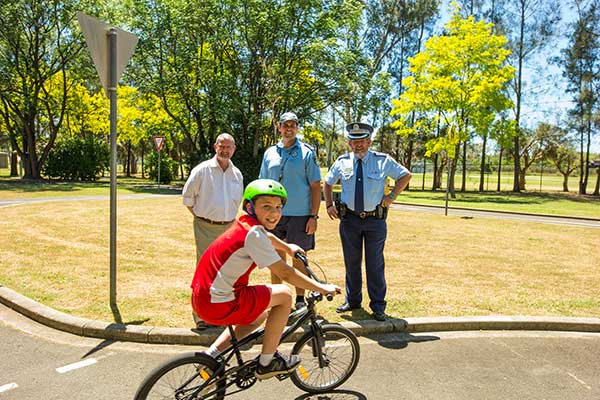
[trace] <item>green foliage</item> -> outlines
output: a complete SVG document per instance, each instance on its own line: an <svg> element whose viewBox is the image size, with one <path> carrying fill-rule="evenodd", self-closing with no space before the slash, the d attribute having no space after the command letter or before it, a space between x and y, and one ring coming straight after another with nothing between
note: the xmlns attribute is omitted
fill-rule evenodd
<svg viewBox="0 0 600 400"><path fill-rule="evenodd" d="M233 162L240 170L244 178L244 183L247 184L253 180L258 178L261 163L263 154L259 153L257 156L253 156L251 152L244 149L238 149L233 158Z"/></svg>
<svg viewBox="0 0 600 400"><path fill-rule="evenodd" d="M171 182L176 174L178 167L178 163L169 156L163 152L161 152L160 163L160 183L167 184ZM144 171L151 180L156 182L158 179L158 152L153 151L146 156L144 167Z"/></svg>
<svg viewBox="0 0 600 400"><path fill-rule="evenodd" d="M46 164L43 171L47 177L69 180L95 181L97 177L105 171L109 169L109 163L110 155L109 146L96 136L88 135L85 139L78 136L64 139L58 142L50 153Z"/></svg>

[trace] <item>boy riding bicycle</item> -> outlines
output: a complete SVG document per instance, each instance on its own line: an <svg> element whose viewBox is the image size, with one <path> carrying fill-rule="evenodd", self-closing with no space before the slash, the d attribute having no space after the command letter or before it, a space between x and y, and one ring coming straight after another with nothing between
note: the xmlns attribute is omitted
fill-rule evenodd
<svg viewBox="0 0 600 400"><path fill-rule="evenodd" d="M287 199L287 194L281 183L268 179L258 179L247 185L243 197L243 208L246 214L239 217L232 226L209 246L199 261L192 283L192 308L207 323L215 325L233 325L236 338L242 338L255 330L266 320L262 349L256 371L256 378L265 379L293 371L301 361L297 355L285 356L276 351L291 309L293 293L286 284L248 285L249 275L255 267L266 268L283 280L295 286L325 294L341 293L341 289L334 284L322 284L302 274L284 262L276 251L286 252L293 258L297 252L305 253L299 246L282 241L266 230L274 229L282 215L282 209ZM230 334L226 328L205 353L215 358L229 345Z"/></svg>

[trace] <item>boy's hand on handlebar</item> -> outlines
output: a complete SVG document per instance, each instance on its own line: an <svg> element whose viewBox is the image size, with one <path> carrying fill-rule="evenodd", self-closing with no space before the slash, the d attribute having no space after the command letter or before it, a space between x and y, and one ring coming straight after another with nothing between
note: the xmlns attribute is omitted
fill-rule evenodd
<svg viewBox="0 0 600 400"><path fill-rule="evenodd" d="M288 254L293 258L298 253L302 253L300 254L306 255L306 253L304 249L303 249L298 245L292 243L288 244Z"/></svg>
<svg viewBox="0 0 600 400"><path fill-rule="evenodd" d="M330 294L331 295L341 294L342 291L341 288L334 284L324 284L320 285L322 286L321 294L326 295Z"/></svg>

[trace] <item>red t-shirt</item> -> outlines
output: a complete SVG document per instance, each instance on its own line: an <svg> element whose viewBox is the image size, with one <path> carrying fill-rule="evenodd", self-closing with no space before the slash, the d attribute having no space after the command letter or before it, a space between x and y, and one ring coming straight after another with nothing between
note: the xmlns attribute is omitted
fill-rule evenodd
<svg viewBox="0 0 600 400"><path fill-rule="evenodd" d="M192 289L192 305L198 316L207 322L215 325L236 324L244 325L252 323L268 306L270 299L270 289L266 286L248 286L249 276L254 268L262 268L270 266L281 259L271 242L264 227L254 218L248 215L241 215L232 226L212 243L203 254L199 262L191 285Z"/></svg>

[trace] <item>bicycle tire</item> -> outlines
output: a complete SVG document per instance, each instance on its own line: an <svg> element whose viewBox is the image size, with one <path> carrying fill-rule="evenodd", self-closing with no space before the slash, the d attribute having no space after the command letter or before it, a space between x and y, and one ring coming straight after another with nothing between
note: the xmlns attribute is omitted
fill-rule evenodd
<svg viewBox="0 0 600 400"><path fill-rule="evenodd" d="M135 400L173 399L182 400L222 400L225 396L225 386L226 382L223 379L218 381L196 396L183 393L176 395L176 390L182 389L188 380L187 386L189 391L196 387L205 381L220 365L216 360L205 354L201 353L186 353L171 359L154 369L144 380L138 389L135 396ZM219 389L218 392L208 397L202 396L202 393L209 393Z"/></svg>
<svg viewBox="0 0 600 400"><path fill-rule="evenodd" d="M301 360L300 365L290 376L293 383L300 389L309 393L322 393L335 389L343 383L352 375L358 364L360 357L360 347L357 337L348 329L338 325L327 324L321 327L322 339L319 343L322 351L328 362L322 369L319 365L319 360L313 349L316 339L313 332L309 332L300 338L294 346L292 353L300 356Z"/></svg>

